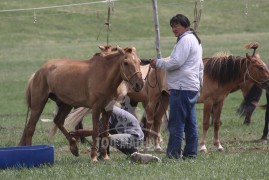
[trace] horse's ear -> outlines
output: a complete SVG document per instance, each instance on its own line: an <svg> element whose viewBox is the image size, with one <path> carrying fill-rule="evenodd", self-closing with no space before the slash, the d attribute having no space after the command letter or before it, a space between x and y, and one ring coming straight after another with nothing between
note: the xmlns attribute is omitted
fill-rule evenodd
<svg viewBox="0 0 269 180"><path fill-rule="evenodd" d="M98 45L99 49L102 51L106 50L105 49L105 47L103 46Z"/></svg>
<svg viewBox="0 0 269 180"><path fill-rule="evenodd" d="M98 45L99 49L103 52L109 51L111 49L111 45L102 46Z"/></svg>
<svg viewBox="0 0 269 180"><path fill-rule="evenodd" d="M259 54L255 54L252 56L251 56L247 53L246 52L246 57L250 60L254 57L258 59L260 59L260 55Z"/></svg>
<svg viewBox="0 0 269 180"><path fill-rule="evenodd" d="M119 46L117 45L116 47L118 51L120 54L124 54L125 53L123 49Z"/></svg>
<svg viewBox="0 0 269 180"><path fill-rule="evenodd" d="M246 54L246 58L250 60L253 58L247 53Z"/></svg>
<svg viewBox="0 0 269 180"><path fill-rule="evenodd" d="M133 48L126 47L124 50L126 53L132 53L134 51Z"/></svg>

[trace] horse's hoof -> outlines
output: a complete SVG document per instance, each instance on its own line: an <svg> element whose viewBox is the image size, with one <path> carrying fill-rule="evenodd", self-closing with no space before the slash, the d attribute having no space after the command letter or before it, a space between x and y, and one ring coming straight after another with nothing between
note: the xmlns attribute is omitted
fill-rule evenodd
<svg viewBox="0 0 269 180"><path fill-rule="evenodd" d="M76 143L76 139L74 138L73 138L69 141L70 145L69 143L69 148L71 152L74 156L79 156L79 151Z"/></svg>
<svg viewBox="0 0 269 180"><path fill-rule="evenodd" d="M199 148L199 152L203 153L207 153L207 149L205 145L201 145L200 150Z"/></svg>
<svg viewBox="0 0 269 180"><path fill-rule="evenodd" d="M97 157L93 158L91 160L92 163L97 163L98 162Z"/></svg>
<svg viewBox="0 0 269 180"><path fill-rule="evenodd" d="M220 151L224 151L224 148L220 145L218 146L216 146L216 150L222 152Z"/></svg>
<svg viewBox="0 0 269 180"><path fill-rule="evenodd" d="M78 157L79 155L78 149L70 149L71 153L75 156Z"/></svg>
<svg viewBox="0 0 269 180"><path fill-rule="evenodd" d="M250 122L245 122L242 124L246 125L250 125Z"/></svg>
<svg viewBox="0 0 269 180"><path fill-rule="evenodd" d="M103 161L104 160L107 161L105 160L110 160L109 156L105 156L107 157L103 157Z"/></svg>
<svg viewBox="0 0 269 180"><path fill-rule="evenodd" d="M267 144L268 142L268 140L266 139L261 139L261 143L263 144Z"/></svg>
<svg viewBox="0 0 269 180"><path fill-rule="evenodd" d="M78 146L74 145L69 147L72 154L77 157L78 155L79 157L79 152L77 147Z"/></svg>
<svg viewBox="0 0 269 180"><path fill-rule="evenodd" d="M154 151L157 152L161 152L162 150L163 149L159 146L157 146Z"/></svg>

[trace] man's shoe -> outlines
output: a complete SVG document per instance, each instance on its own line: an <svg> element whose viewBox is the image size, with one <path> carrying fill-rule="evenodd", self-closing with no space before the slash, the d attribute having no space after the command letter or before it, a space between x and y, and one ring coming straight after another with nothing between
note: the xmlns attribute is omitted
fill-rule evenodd
<svg viewBox="0 0 269 180"><path fill-rule="evenodd" d="M156 156L154 156L150 154L142 154L137 152L133 152L135 153L131 154L131 160L133 160L135 162L139 162L143 164L147 164L153 162L161 162L161 160Z"/></svg>

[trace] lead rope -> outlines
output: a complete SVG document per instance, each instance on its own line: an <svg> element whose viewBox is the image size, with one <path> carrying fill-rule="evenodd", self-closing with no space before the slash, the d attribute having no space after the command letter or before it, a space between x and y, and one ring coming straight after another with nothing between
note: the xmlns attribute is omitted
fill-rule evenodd
<svg viewBox="0 0 269 180"><path fill-rule="evenodd" d="M150 84L148 77L149 74L151 70L151 66L150 65L146 76L144 80L146 80L147 84L152 88L155 88L157 86L158 82L156 71L156 70L155 68L155 73L156 81L154 86Z"/></svg>

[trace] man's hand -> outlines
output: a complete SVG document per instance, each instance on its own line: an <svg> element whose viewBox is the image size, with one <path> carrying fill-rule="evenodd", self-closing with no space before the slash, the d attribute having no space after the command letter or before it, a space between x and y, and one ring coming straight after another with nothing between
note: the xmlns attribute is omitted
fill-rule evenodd
<svg viewBox="0 0 269 180"><path fill-rule="evenodd" d="M155 69L156 68L156 64L157 60L155 59L150 59L150 66Z"/></svg>

